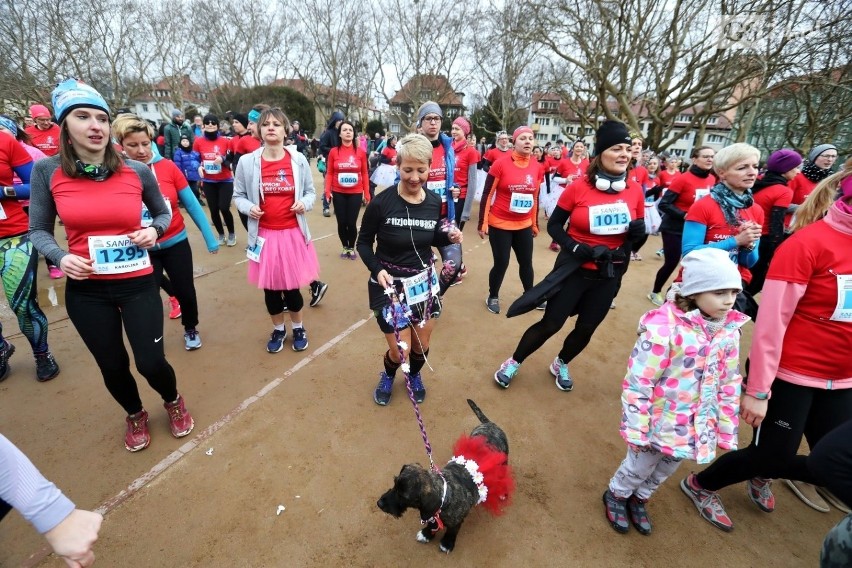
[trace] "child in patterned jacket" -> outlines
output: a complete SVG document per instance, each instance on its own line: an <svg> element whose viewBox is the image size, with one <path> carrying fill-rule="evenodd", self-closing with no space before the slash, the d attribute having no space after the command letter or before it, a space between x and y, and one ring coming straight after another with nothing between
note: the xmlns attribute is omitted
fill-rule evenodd
<svg viewBox="0 0 852 568"><path fill-rule="evenodd" d="M607 520L616 531L626 534L631 522L641 534L649 535L652 528L645 504L661 483L673 474L684 458L707 464L714 459L717 446L724 449L736 449L739 405L742 377L739 371L739 350L740 328L750 318L733 308L736 297L742 286L740 273L725 251L709 247L695 250L683 258L682 282L673 299L644 314L640 320L639 337L628 360L628 370L623 382L621 435L628 445L626 457L612 478L603 496Z"/></svg>

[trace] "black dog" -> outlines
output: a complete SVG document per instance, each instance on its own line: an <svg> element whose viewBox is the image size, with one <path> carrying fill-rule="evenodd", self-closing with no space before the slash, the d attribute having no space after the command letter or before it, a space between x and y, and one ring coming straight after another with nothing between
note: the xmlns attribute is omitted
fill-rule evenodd
<svg viewBox="0 0 852 568"><path fill-rule="evenodd" d="M456 456L439 473L424 468L418 464L405 464L394 480L394 486L378 499L377 506L384 512L398 518L410 507L419 511L424 528L417 533L417 541L425 543L431 541L439 529L446 527L446 531L440 543L440 550L449 554L454 548L458 532L469 511L480 502L494 514L499 514L507 504L514 486L508 464L508 440L503 430L488 419L473 401L468 399L468 403L481 422L471 433L470 437L464 437L455 445ZM481 473L479 485L475 482L472 469ZM461 462L470 461L467 468ZM483 485L488 498L483 496Z"/></svg>

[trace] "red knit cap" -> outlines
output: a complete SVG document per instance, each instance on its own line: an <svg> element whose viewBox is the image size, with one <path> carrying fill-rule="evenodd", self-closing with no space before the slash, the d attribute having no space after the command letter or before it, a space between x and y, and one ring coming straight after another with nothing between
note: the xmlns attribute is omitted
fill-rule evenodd
<svg viewBox="0 0 852 568"><path fill-rule="evenodd" d="M35 104L30 107L30 115L33 119L42 117L49 118L51 115L50 111L44 106L39 104Z"/></svg>
<svg viewBox="0 0 852 568"><path fill-rule="evenodd" d="M518 136L524 133L534 134L532 129L528 126L526 125L522 125L515 129L515 130L513 134L513 140L517 140Z"/></svg>
<svg viewBox="0 0 852 568"><path fill-rule="evenodd" d="M459 116L454 120L452 124L458 126L463 132L465 136L469 135L471 131L471 125L467 118L463 117L464 116Z"/></svg>

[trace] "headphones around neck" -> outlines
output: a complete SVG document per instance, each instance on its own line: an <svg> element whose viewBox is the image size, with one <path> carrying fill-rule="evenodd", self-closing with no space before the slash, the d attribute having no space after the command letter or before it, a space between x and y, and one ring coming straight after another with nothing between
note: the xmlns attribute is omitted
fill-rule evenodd
<svg viewBox="0 0 852 568"><path fill-rule="evenodd" d="M627 187L626 180L626 176L620 179L611 180L601 176L602 175L596 175L595 180L595 187L602 191L607 191L611 190L617 192L623 191Z"/></svg>

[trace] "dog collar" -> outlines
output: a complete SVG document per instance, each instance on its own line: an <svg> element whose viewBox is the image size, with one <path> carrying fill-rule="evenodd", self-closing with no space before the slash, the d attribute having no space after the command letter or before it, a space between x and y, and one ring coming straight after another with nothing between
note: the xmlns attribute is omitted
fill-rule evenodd
<svg viewBox="0 0 852 568"><path fill-rule="evenodd" d="M439 470L438 472L443 482L443 488L441 502L438 509L433 516L428 519L421 519L421 525L426 525L434 523L436 527L432 529L433 534L444 528L444 524L440 517L441 512L447 495L448 485L446 480Z"/></svg>
<svg viewBox="0 0 852 568"><path fill-rule="evenodd" d="M488 493L488 489L485 483L484 476L479 470L478 463L471 459L467 459L462 455L458 456L454 456L449 463L455 463L464 467L469 474L476 485L478 490L478 500L477 505L482 503L487 500Z"/></svg>

